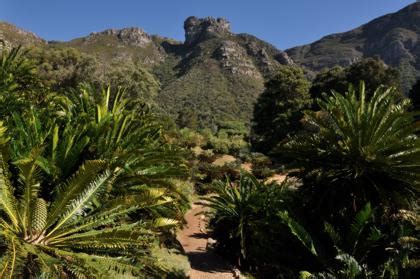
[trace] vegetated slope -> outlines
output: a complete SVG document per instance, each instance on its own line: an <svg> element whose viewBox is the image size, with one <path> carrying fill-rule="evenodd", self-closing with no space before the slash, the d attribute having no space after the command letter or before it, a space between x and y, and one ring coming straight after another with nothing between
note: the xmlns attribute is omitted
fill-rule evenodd
<svg viewBox="0 0 420 279"><path fill-rule="evenodd" d="M145 67L157 76L161 84L161 89L156 99L162 110L183 126L217 129L221 123L231 120L239 120L247 124L252 116L253 105L257 97L263 91L264 81L274 73L279 65L295 63L303 66L310 72L316 72L336 65L347 66L361 58L377 55L390 65L397 67L401 73L404 91L408 90L420 74L420 3L415 3L395 13L383 16L349 32L327 36L312 44L293 48L284 52L250 34L232 34L229 23L224 19L190 17L184 23L185 41L183 42L148 34L139 28L110 29L66 42L46 42L33 34L19 29L7 23L0 23L0 38L9 46L20 44L29 45L36 45L47 48L56 48L73 47L88 55L94 56L104 71L127 64Z"/></svg>
<svg viewBox="0 0 420 279"><path fill-rule="evenodd" d="M329 35L311 44L296 47L286 50L289 56L297 63L312 71L317 71L337 65L346 66L364 57L378 56L389 65L399 68L406 91L414 81L416 77L420 75L420 3L414 3L394 13L377 18L368 23L350 31L343 33Z"/></svg>
<svg viewBox="0 0 420 279"><path fill-rule="evenodd" d="M215 128L222 121L238 119L248 121L251 117L254 102L263 89L265 79L271 75L280 64L288 64L292 63L286 54L278 50L272 46L252 36L244 34L235 35L231 32L229 23L223 19L206 18L202 19L191 17L185 21L184 26L187 38L183 44L173 44L165 42L164 46L168 54L172 57L158 67L156 71L162 82L162 88L159 101L167 111L178 118L182 124L193 126L197 125ZM168 72L168 68L172 70L172 76L164 75Z"/></svg>
<svg viewBox="0 0 420 279"><path fill-rule="evenodd" d="M215 129L223 122L231 120L238 120L248 123L252 115L253 105L258 95L262 92L265 80L272 75L280 64L292 64L291 60L286 53L255 37L247 34L235 34L231 32L230 23L224 19L188 17L184 25L186 42L180 42L170 39L148 34L139 28L110 29L66 42L49 41L45 46L56 48L73 47L86 54L94 56L99 63L105 66L113 65L113 67L129 63L134 63L145 67L157 76L161 84L161 90L156 99L161 108L180 124L196 128L202 128L207 127ZM28 45L32 43L21 40L21 44ZM20 42L15 40L10 45L15 45ZM7 41L9 36L4 36Z"/></svg>

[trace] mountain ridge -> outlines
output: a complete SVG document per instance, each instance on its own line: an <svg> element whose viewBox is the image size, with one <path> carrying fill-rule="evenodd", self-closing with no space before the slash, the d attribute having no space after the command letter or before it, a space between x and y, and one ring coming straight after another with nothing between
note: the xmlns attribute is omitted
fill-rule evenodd
<svg viewBox="0 0 420 279"><path fill-rule="evenodd" d="M143 29L136 27L131 27L119 29L108 29L98 32L93 32L86 36L63 42L54 41L46 42L40 47L51 48L64 48L71 47L94 57L107 68L112 65L132 63L142 65L157 76L161 84L161 89L155 101L175 120L185 119L186 124L197 123L199 128L218 126L225 120L238 120L248 123L252 116L253 105L259 95L263 91L265 82L276 70L281 65L294 63L287 54L272 45L249 34L236 34L231 31L230 24L226 19L209 17L201 18L191 16L184 21L185 41L182 42L146 33ZM30 45L31 42L22 40L23 45ZM16 44L17 40L9 40L11 45ZM185 116L186 110L190 112Z"/></svg>
<svg viewBox="0 0 420 279"><path fill-rule="evenodd" d="M312 43L295 47L285 50L292 59L298 64L313 72L317 72L325 68L330 68L337 65L345 67L363 58L377 56L383 60L387 64L399 68L403 79L412 79L408 82L413 82L420 74L420 3L416 2L401 9L394 13L390 13L372 20L354 29L345 32L332 34L326 36Z"/></svg>
<svg viewBox="0 0 420 279"><path fill-rule="evenodd" d="M157 35L149 34L139 27L130 27L119 29L107 29L65 42L51 41L47 42L34 34L5 23L0 24L1 36L11 46L19 44L34 45L44 48L74 48L93 57L109 68L114 65L131 63L142 65L156 76L162 87L155 101L174 119L179 120L184 119L184 124L197 123L200 128L216 126L225 120L239 120L248 123L252 117L253 104L264 89L264 83L275 73L279 66L296 64L305 68L309 76L314 76L316 72L338 65L345 67L365 57L380 56L387 64L399 68L406 91L420 74L420 7L420 3L414 3L396 12L375 19L350 31L328 35L310 44L295 47L283 51L268 43L252 35L244 33L236 34L232 32L230 22L223 18L204 17L200 18L192 16L184 21L185 41L179 41Z"/></svg>

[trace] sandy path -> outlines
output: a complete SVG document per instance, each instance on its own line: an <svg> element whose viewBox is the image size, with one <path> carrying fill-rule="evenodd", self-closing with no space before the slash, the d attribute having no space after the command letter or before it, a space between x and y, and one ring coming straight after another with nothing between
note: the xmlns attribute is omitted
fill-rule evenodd
<svg viewBox="0 0 420 279"><path fill-rule="evenodd" d="M183 247L189 259L191 265L191 269L189 273L189 278L194 279L230 279L234 278L233 275L232 270L223 258L211 251L206 250L206 247L208 236L205 229L205 221L201 215L196 215L204 209L203 205L198 202L193 204L192 209L184 216L187 223L182 231L178 235L178 239Z"/></svg>

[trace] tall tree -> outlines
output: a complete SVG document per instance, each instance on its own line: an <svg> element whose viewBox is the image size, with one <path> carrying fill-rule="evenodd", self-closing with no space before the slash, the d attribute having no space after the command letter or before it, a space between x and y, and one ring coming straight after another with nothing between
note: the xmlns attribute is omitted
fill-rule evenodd
<svg viewBox="0 0 420 279"><path fill-rule="evenodd" d="M309 93L310 83L306 78L302 69L296 66L282 66L274 77L266 83L266 89L258 99L254 109L254 113L251 134L251 140L254 148L258 151L266 153L270 151L281 141L289 135L297 133L301 127L301 120L303 115L303 111L311 106L311 99Z"/></svg>

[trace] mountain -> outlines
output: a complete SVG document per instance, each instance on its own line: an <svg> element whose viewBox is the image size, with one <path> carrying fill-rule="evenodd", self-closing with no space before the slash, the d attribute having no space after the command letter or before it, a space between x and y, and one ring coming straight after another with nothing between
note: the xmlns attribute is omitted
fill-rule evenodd
<svg viewBox="0 0 420 279"><path fill-rule="evenodd" d="M156 99L157 103L171 116L187 125L203 127L218 127L222 122L239 120L248 123L252 115L253 104L258 96L263 90L265 80L282 64L291 64L292 61L285 52L280 51L273 46L251 35L232 33L229 22L222 18L204 18L190 17L184 22L185 36L185 41L181 42L155 35L150 35L140 28L109 29L101 32L92 33L85 37L79 38L66 42L46 42L32 34L5 23L0 26L0 30L7 29L14 29L13 33L3 31L3 38L11 45L23 44L28 45L34 44L46 47L60 48L71 47L95 57L100 63L111 64L134 62L139 63L157 76L161 84L161 90Z"/></svg>
<svg viewBox="0 0 420 279"><path fill-rule="evenodd" d="M253 36L245 34L233 34L230 29L230 23L223 19L205 18L201 19L192 16L186 20L184 25L185 33L185 43L176 43L166 42L162 44L168 56L166 60L157 67L156 71L163 85L160 95L164 107L173 114L181 112L180 117L187 122L191 120L209 124L207 127L218 125L221 120L244 120L248 122L252 116L253 104L264 88L264 80L274 73L277 67L282 64L291 64L292 62L286 54L267 43Z"/></svg>
<svg viewBox="0 0 420 279"><path fill-rule="evenodd" d="M365 57L379 56L387 64L398 68L407 87L409 87L409 83L413 83L416 77L420 76L420 3L416 2L394 13L383 16L373 20L368 23L350 31L342 33L329 35L311 44L296 47L286 50L287 54L297 63L311 71L316 72L324 68L329 68L336 65L347 66Z"/></svg>
<svg viewBox="0 0 420 279"><path fill-rule="evenodd" d="M166 113L182 125L194 127L206 127L214 129L226 122L238 120L247 124L252 116L253 105L264 88L264 83L276 70L280 65L298 64L305 68L310 76L321 70L338 65L347 66L365 57L378 56L388 64L398 68L402 76L404 90L408 90L420 74L420 3L415 3L395 13L380 17L351 31L327 36L311 44L292 48L285 51L279 50L270 44L248 34L236 34L231 31L230 23L226 19L209 17L205 18L189 17L184 21L185 38L184 42L149 34L140 28L108 29L66 42L46 41L31 33L4 22L0 22L0 38L8 47L20 44L37 46L44 49L59 49L74 48L85 54L95 58L103 69L117 68L121 65L137 65L146 69L158 78L161 89L155 100Z"/></svg>

